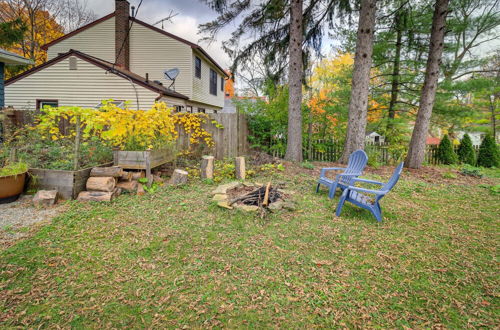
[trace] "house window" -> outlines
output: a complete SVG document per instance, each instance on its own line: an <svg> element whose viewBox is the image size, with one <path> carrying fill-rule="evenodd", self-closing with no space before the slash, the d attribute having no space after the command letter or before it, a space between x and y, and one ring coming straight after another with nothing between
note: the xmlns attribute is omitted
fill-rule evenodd
<svg viewBox="0 0 500 330"><path fill-rule="evenodd" d="M201 113L205 113L206 111L206 109L204 108L198 108L198 112Z"/></svg>
<svg viewBox="0 0 500 330"><path fill-rule="evenodd" d="M201 79L201 59L197 57L195 57L195 75L196 77Z"/></svg>
<svg viewBox="0 0 500 330"><path fill-rule="evenodd" d="M45 107L47 106L50 107L58 107L58 100L36 100L36 107L37 111L39 111Z"/></svg>
<svg viewBox="0 0 500 330"><path fill-rule="evenodd" d="M210 94L215 95L217 95L217 74L214 70L210 69Z"/></svg>
<svg viewBox="0 0 500 330"><path fill-rule="evenodd" d="M220 81L221 85L220 89L223 93L224 89L224 79L221 75Z"/></svg>
<svg viewBox="0 0 500 330"><path fill-rule="evenodd" d="M188 113L192 113L193 111L193 107L191 106L187 106L186 108Z"/></svg>

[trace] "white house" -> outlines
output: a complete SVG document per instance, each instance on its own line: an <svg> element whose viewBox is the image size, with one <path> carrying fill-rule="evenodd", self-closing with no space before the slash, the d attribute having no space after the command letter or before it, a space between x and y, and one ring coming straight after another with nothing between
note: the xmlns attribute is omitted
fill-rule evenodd
<svg viewBox="0 0 500 330"><path fill-rule="evenodd" d="M132 108L148 109L155 101L165 101L168 105L177 107L178 111L201 112L217 112L224 107L224 82L227 76L221 66L200 46L130 16L130 6L127 0L115 0L116 11L97 20L43 46L49 56L47 62L6 81L6 105L19 109L35 110L46 104L57 106L70 105L74 106L95 107L104 99L112 99L118 101L129 101ZM172 86L172 81L165 78L164 70L178 68L180 72Z"/></svg>
<svg viewBox="0 0 500 330"><path fill-rule="evenodd" d="M365 142L375 144L380 144L385 142L385 137L381 135L376 132L371 132L368 134L366 134L365 138Z"/></svg>

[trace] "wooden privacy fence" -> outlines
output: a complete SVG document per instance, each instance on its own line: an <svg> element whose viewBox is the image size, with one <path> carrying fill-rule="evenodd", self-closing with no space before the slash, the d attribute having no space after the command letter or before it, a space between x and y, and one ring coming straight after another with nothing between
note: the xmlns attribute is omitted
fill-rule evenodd
<svg viewBox="0 0 500 330"><path fill-rule="evenodd" d="M207 153L211 153L215 158L220 159L227 157L234 157L248 153L249 147L247 138L248 134L248 125L244 114L232 113L207 114L210 118L204 127L212 136L215 143L213 150L206 150ZM3 111L4 115L3 124L3 134L6 138L12 131L25 125L33 123L34 111L8 109ZM180 150L190 147L189 135L181 130L178 138L177 145ZM68 126L67 121L63 120L60 122L59 129L64 133ZM222 128L218 128L216 124L212 123L214 119ZM1 143L3 136L0 136Z"/></svg>
<svg viewBox="0 0 500 330"><path fill-rule="evenodd" d="M339 160L343 152L343 144L330 140L314 140L310 147L304 147L303 152L303 159L309 161L318 161L335 162ZM402 148L391 148L390 143L365 143L365 150L371 160L384 165L393 164L399 161L403 161L402 156ZM437 156L437 145L426 145L425 162L431 165L436 165L441 164ZM283 158L286 152L281 148L271 148L271 154L275 157ZM480 150L478 146L474 146L476 153ZM458 146L454 146L455 152L458 150ZM284 141L279 141L285 145Z"/></svg>

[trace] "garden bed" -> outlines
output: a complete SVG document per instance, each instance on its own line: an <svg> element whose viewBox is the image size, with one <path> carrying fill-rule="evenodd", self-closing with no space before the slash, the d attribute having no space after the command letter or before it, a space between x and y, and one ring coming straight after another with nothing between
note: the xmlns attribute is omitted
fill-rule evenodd
<svg viewBox="0 0 500 330"><path fill-rule="evenodd" d="M33 168L29 169L29 173L31 176L31 186L38 189L49 190L58 190L59 196L64 199L75 199L81 191L85 190L85 186L90 174L92 167L87 168L75 171L65 170L57 170ZM99 167L109 166L113 163L107 163L105 164L99 165Z"/></svg>

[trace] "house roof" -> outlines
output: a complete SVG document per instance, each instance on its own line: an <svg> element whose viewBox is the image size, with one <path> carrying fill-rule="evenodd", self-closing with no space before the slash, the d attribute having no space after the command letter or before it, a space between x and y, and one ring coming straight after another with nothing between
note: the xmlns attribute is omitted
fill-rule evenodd
<svg viewBox="0 0 500 330"><path fill-rule="evenodd" d="M150 80L146 80L145 78L134 73L114 65L115 64L109 62L89 55L76 50L71 49L71 50L52 59L42 64L24 72L10 79L5 82L6 87L18 80L37 72L43 69L61 61L70 56L75 56L81 59L104 69L123 78L128 79L137 84L163 95L184 99L189 99L187 96L171 90L162 85Z"/></svg>
<svg viewBox="0 0 500 330"><path fill-rule="evenodd" d="M429 145L436 145L440 144L440 139L436 137L427 137L426 140L426 144Z"/></svg>
<svg viewBox="0 0 500 330"><path fill-rule="evenodd" d="M2 62L8 65L25 65L34 64L34 62L30 59L25 58L15 53L7 51L1 48L0 49L0 62Z"/></svg>
<svg viewBox="0 0 500 330"><path fill-rule="evenodd" d="M200 46L187 40L153 26L143 21L137 19L133 17L129 17L129 20L136 23L181 42L189 46L193 49L198 50L202 54L210 61L227 77L229 77L226 72L205 50ZM46 50L50 47L89 28L109 19L115 16L114 12L101 18L81 27L40 47L44 50Z"/></svg>

